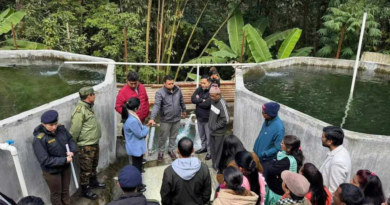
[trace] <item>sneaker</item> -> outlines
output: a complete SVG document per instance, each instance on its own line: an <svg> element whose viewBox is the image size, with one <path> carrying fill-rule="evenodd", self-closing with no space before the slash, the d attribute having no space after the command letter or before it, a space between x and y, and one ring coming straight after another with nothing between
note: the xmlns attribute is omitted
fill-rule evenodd
<svg viewBox="0 0 390 205"><path fill-rule="evenodd" d="M206 161L211 159L211 158L210 154L207 154L205 158Z"/></svg>
<svg viewBox="0 0 390 205"><path fill-rule="evenodd" d="M159 154L158 152L158 162L162 162L164 158L164 154L160 152Z"/></svg>
<svg viewBox="0 0 390 205"><path fill-rule="evenodd" d="M172 160L172 161L176 160L177 157L176 156L174 152L173 151L169 151L169 154Z"/></svg>
<svg viewBox="0 0 390 205"><path fill-rule="evenodd" d="M147 160L145 159L143 159L142 163L143 165L147 163Z"/></svg>
<svg viewBox="0 0 390 205"><path fill-rule="evenodd" d="M197 150L197 151L194 153L199 154L207 152L207 150L202 148L202 149Z"/></svg>

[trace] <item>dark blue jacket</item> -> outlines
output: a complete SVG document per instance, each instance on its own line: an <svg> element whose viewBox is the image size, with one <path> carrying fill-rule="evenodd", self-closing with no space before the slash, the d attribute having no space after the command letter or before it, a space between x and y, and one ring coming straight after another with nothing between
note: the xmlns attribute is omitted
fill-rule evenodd
<svg viewBox="0 0 390 205"><path fill-rule="evenodd" d="M279 117L280 116L278 116L273 119L269 121L265 120L262 127L257 139L256 138L255 144L253 149L261 161L265 161L269 160L276 159L277 153L282 150L281 149L281 143L284 138L285 132L284 126L282 122Z"/></svg>
<svg viewBox="0 0 390 205"><path fill-rule="evenodd" d="M208 122L210 113L211 105L211 101L209 91L209 89L204 90L202 87L198 87L193 94L191 98L192 103L195 104L196 104L196 111L195 113L198 121L199 120L201 122ZM198 94L199 98L195 98Z"/></svg>

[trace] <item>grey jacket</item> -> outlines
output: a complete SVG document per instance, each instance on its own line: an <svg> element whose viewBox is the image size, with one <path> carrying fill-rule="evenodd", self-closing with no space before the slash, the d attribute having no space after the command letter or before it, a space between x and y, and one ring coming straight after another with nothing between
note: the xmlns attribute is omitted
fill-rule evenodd
<svg viewBox="0 0 390 205"><path fill-rule="evenodd" d="M211 104L211 109L208 124L210 130L210 134L216 136L224 136L227 130L227 129L229 122L229 116L228 107L226 101L222 98L217 102L212 101Z"/></svg>
<svg viewBox="0 0 390 205"><path fill-rule="evenodd" d="M160 116L161 122L175 122L180 121L181 117L181 112L185 112L186 111L186 107L184 101L183 95L180 88L179 87L175 85L172 92L171 92L164 87L160 88L156 93L155 98L155 103L152 112L151 117L154 121L156 117L159 112L160 112Z"/></svg>

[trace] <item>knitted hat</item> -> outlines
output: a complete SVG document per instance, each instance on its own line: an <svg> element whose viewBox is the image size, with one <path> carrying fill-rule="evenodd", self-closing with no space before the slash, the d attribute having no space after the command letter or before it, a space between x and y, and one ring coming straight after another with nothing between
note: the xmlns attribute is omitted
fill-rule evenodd
<svg viewBox="0 0 390 205"><path fill-rule="evenodd" d="M214 84L211 84L209 93L212 94L212 93L217 94L221 93L219 88L217 84L213 83Z"/></svg>
<svg viewBox="0 0 390 205"><path fill-rule="evenodd" d="M281 177L283 181L286 185L289 190L295 195L299 197L303 197L309 192L310 184L306 178L302 175L289 171L283 171L281 175Z"/></svg>
<svg viewBox="0 0 390 205"><path fill-rule="evenodd" d="M58 120L58 112L54 110L49 110L45 112L41 117L41 122L46 124L53 123L57 122Z"/></svg>
<svg viewBox="0 0 390 205"><path fill-rule="evenodd" d="M280 105L278 103L272 102L268 102L270 103L263 104L263 106L262 107L265 112L268 116L272 118L277 116L278 114L279 108L280 110Z"/></svg>
<svg viewBox="0 0 390 205"><path fill-rule="evenodd" d="M135 188L141 185L142 183L142 178L141 174L138 169L134 166L130 165L126 166L120 171L118 178L119 178L118 181L121 187L128 188Z"/></svg>

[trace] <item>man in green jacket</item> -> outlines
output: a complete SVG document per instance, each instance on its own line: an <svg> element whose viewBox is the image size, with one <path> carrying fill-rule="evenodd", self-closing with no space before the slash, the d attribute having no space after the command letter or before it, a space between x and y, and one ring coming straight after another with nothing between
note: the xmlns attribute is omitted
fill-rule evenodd
<svg viewBox="0 0 390 205"><path fill-rule="evenodd" d="M80 182L82 189L82 195L89 199L95 199L99 196L92 191L91 188L105 188L105 183L100 183L97 179L97 173L96 169L99 161L99 140L101 136L101 126L94 112L93 107L95 100L95 94L92 87L82 87L79 92L80 98L77 107L71 116L71 126L70 133L78 147L80 162Z"/></svg>

